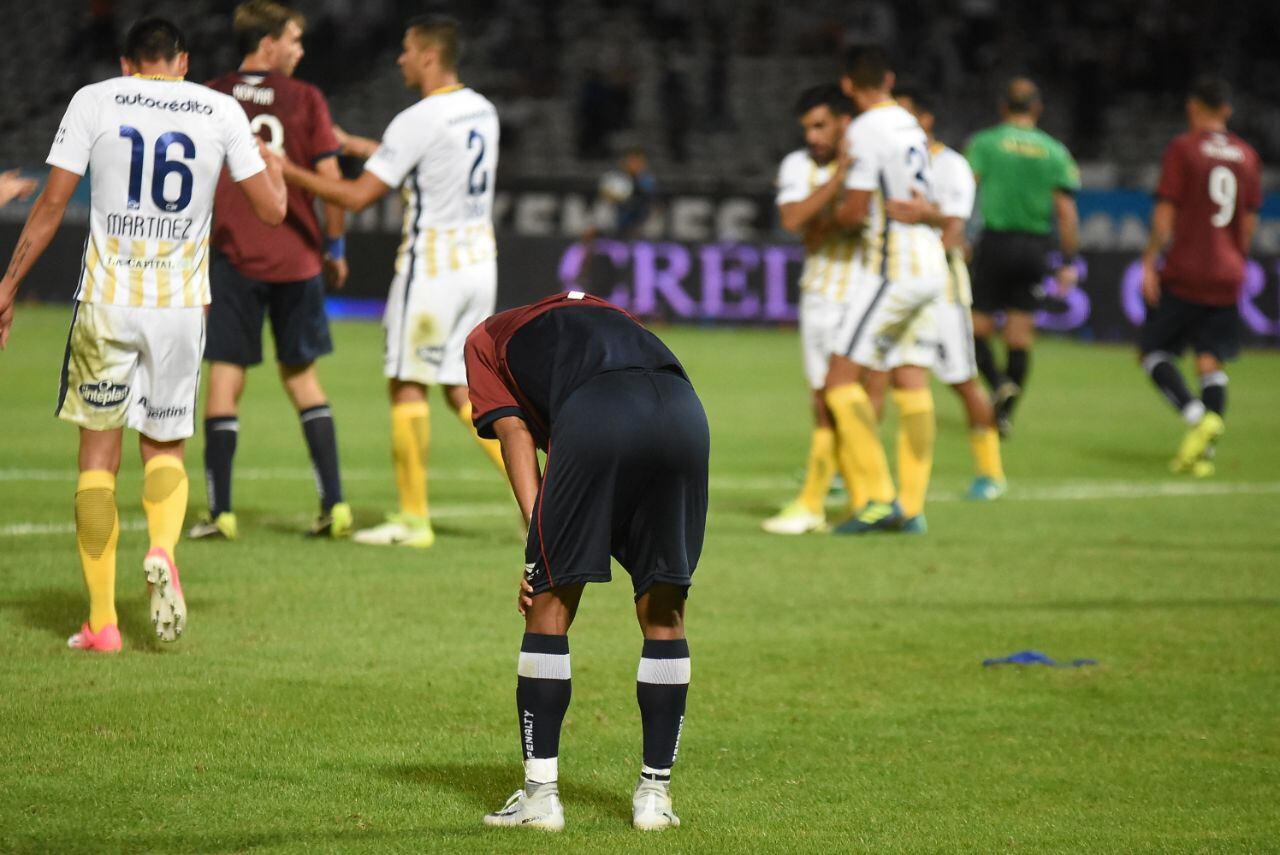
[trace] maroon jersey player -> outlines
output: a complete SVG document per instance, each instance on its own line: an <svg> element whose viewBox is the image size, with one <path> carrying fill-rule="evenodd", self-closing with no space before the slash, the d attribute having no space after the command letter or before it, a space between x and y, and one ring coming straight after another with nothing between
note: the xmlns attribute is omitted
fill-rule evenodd
<svg viewBox="0 0 1280 855"><path fill-rule="evenodd" d="M245 385L247 368L262 362L262 326L269 316L282 383L297 411L316 475L321 510L311 534L341 536L351 531L351 513L343 498L333 417L313 363L333 350L324 303L325 280L341 288L347 274L343 242L344 215L341 207L325 205L323 226L310 193L290 185L287 218L279 227L265 227L246 215L246 206L224 174L216 195L210 273L212 292L205 356L210 365L205 417L205 459L210 507L208 517L191 529L190 536L234 539L238 533L232 506L232 467L238 434L238 404ZM255 133L274 151L337 178L339 145L324 97L314 86L291 78L302 55L303 17L274 0L249 0L236 8L233 26L243 60L239 69L207 84L233 97L243 108Z"/></svg>
<svg viewBox="0 0 1280 855"><path fill-rule="evenodd" d="M1186 105L1190 130L1172 141L1165 151L1152 219L1151 236L1143 257L1142 290L1150 309L1139 340L1143 366L1159 389L1189 425L1171 469L1200 476L1211 475L1214 446L1224 432L1227 377L1222 365L1237 356L1240 344L1238 304L1248 251L1262 202L1260 157L1247 143L1226 129L1231 110L1228 84L1212 76L1196 80ZM1194 351L1201 391L1199 399L1191 395L1175 361L1187 347Z"/></svg>

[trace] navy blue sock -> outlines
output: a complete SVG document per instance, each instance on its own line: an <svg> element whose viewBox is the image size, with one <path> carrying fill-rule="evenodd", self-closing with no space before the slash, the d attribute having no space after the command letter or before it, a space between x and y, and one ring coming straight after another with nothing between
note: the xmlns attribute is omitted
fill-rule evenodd
<svg viewBox="0 0 1280 855"><path fill-rule="evenodd" d="M230 512L232 508L232 471L238 436L238 417L207 417L204 423L205 439L204 457L209 509L211 517L215 518L221 513Z"/></svg>
<svg viewBox="0 0 1280 855"><path fill-rule="evenodd" d="M550 783L556 780L556 767L562 723L571 699L571 671L567 636L532 633L524 633L519 659L516 697L520 724L521 753L525 761L526 779L536 783Z"/></svg>
<svg viewBox="0 0 1280 855"><path fill-rule="evenodd" d="M690 676L690 660L687 640L655 640L645 639L637 675L637 699L640 707L643 731L643 775L656 780L669 780L671 768L676 760L685 713Z"/></svg>
<svg viewBox="0 0 1280 855"><path fill-rule="evenodd" d="M326 403L303 410L299 415L315 474L322 511L327 512L333 505L343 501L336 437L336 429L330 406Z"/></svg>

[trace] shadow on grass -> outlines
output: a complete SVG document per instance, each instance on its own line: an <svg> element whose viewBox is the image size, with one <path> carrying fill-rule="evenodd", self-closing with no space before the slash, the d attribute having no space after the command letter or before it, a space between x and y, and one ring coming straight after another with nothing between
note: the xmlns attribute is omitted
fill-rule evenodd
<svg viewBox="0 0 1280 855"><path fill-rule="evenodd" d="M1041 611L1052 612L1197 610L1202 609L1239 609L1244 608L1273 609L1280 608L1280 599L1261 597L1248 598L1161 599L1157 600L1102 599L1090 600L1071 599L1031 602L947 602L904 600L866 601L860 604L864 608L915 611L933 611L963 613L974 613L996 611Z"/></svg>
<svg viewBox="0 0 1280 855"><path fill-rule="evenodd" d="M65 642L68 637L79 630L88 613L88 601L83 591L67 586L56 588L46 588L23 600L16 601L3 606L17 611L26 625ZM133 652L158 652L160 646L155 639L155 632L148 616L148 597L143 594L117 600L118 626L127 649Z"/></svg>
<svg viewBox="0 0 1280 855"><path fill-rule="evenodd" d="M388 767L385 771L390 777L434 790L451 789L462 795L475 805L479 813L497 809L515 788L520 778L520 766L513 763L451 763L425 764L402 764ZM561 780L560 787L561 795L566 802L589 805L603 815L620 817L631 822L629 793L624 790L607 790L587 784Z"/></svg>

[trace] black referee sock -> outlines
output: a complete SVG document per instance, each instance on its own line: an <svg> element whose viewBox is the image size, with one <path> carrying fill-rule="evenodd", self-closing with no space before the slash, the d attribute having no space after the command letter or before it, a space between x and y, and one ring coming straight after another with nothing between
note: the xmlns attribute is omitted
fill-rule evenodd
<svg viewBox="0 0 1280 855"><path fill-rule="evenodd" d="M238 439L238 418L234 416L207 418L204 423L205 439L204 457L209 509L211 517L215 518L220 514L232 511L232 467Z"/></svg>
<svg viewBox="0 0 1280 855"><path fill-rule="evenodd" d="M657 640L645 639L637 675L637 698L641 712L643 731L643 760L642 777L667 782L678 753L680 736L685 714L690 675L690 660L687 639Z"/></svg>
<svg viewBox="0 0 1280 855"><path fill-rule="evenodd" d="M567 635L524 633L519 660L516 698L520 723L521 752L524 759L526 781L533 783L552 783L558 780L557 760L561 728L571 697L571 670Z"/></svg>
<svg viewBox="0 0 1280 855"><path fill-rule="evenodd" d="M1228 377L1224 371L1218 370L1201 376L1201 398L1206 409L1215 413L1220 417L1224 416L1227 396Z"/></svg>
<svg viewBox="0 0 1280 855"><path fill-rule="evenodd" d="M992 391L998 388L1005 379L997 367L990 345L989 337L983 337L975 337L974 342L976 364L980 373Z"/></svg>
<svg viewBox="0 0 1280 855"><path fill-rule="evenodd" d="M1030 354L1029 350L1022 348L1009 348L1007 355L1007 366L1006 373L1008 380L1018 386L1020 390L1025 388L1025 383L1029 368Z"/></svg>
<svg viewBox="0 0 1280 855"><path fill-rule="evenodd" d="M336 504L343 501L336 437L336 429L330 406L326 403L300 411L299 416L316 477L322 511L327 512Z"/></svg>

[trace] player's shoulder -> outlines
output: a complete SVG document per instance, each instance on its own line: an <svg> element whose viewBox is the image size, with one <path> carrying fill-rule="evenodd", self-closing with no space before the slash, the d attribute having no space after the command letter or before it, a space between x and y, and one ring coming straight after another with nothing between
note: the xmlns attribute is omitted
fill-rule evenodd
<svg viewBox="0 0 1280 855"><path fill-rule="evenodd" d="M813 163L811 156L806 148L801 148L793 151L784 156L780 163L779 170L780 173L787 173L804 169L808 169Z"/></svg>

